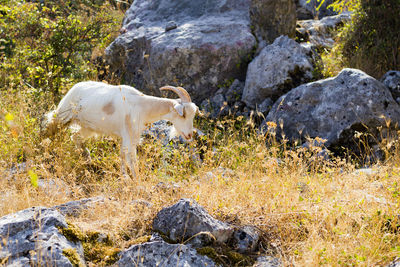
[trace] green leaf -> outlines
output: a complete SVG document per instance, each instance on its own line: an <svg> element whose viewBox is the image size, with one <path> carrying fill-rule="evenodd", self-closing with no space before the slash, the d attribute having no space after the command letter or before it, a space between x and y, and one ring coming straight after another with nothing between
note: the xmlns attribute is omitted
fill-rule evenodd
<svg viewBox="0 0 400 267"><path fill-rule="evenodd" d="M28 172L32 186L36 188L38 187L38 176L34 171L30 170Z"/></svg>
<svg viewBox="0 0 400 267"><path fill-rule="evenodd" d="M9 113L5 115L5 120L8 121L13 121L14 117L11 113Z"/></svg>

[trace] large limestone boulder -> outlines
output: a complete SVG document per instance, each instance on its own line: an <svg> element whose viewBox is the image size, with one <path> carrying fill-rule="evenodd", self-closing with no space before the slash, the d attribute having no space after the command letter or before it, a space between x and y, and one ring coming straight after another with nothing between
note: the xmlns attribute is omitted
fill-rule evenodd
<svg viewBox="0 0 400 267"><path fill-rule="evenodd" d="M130 248L120 253L120 259L115 265L120 267L127 266L138 266L142 267L159 266L178 266L182 267L191 266L216 266L216 264L208 257L198 254L196 250L183 244L170 244L163 241L153 241L131 246Z"/></svg>
<svg viewBox="0 0 400 267"><path fill-rule="evenodd" d="M313 76L313 58L310 51L293 40L285 36L280 36L270 45L266 46L254 60L248 66L246 81L242 97L242 101L250 107L254 108L257 104L261 104L267 98L272 98L276 99L290 90L303 83L310 81Z"/></svg>
<svg viewBox="0 0 400 267"><path fill-rule="evenodd" d="M0 249L0 259L9 266L54 266L71 267L80 264L85 264L83 253L82 244L69 241L66 237L61 234L58 228L67 228L68 226L63 215L54 209L41 207L35 207L20 211L16 213L4 216L0 218L0 237L2 241L2 245ZM72 263L69 259L74 259Z"/></svg>
<svg viewBox="0 0 400 267"><path fill-rule="evenodd" d="M266 122L273 121L279 125L283 124L283 130L287 138L294 140L309 136L313 138L318 137L326 139L326 146L341 145L345 145L352 142L355 131L361 132L368 131L376 132L378 126L385 126L387 121L390 120L392 125L400 123L400 107L394 100L388 88L380 82L359 70L353 69L344 69L335 77L322 80L302 85L292 90L277 100L266 118ZM281 130L278 125L277 130ZM265 123L264 131L267 125Z"/></svg>
<svg viewBox="0 0 400 267"><path fill-rule="evenodd" d="M219 242L223 243L232 237L234 231L233 227L212 217L211 215L207 213L203 207L193 200L189 199L181 199L175 204L169 207L163 209L158 213L153 222L153 230L161 233L167 236L171 240L175 242L182 242L202 232L208 232Z"/></svg>
<svg viewBox="0 0 400 267"><path fill-rule="evenodd" d="M158 88L166 84L181 85L190 93L194 101L199 103L217 91L219 86L232 79L244 80L246 74L247 64L254 52L257 42L255 37L252 33L252 29L260 36L272 40L282 34L295 35L295 10L293 0L222 0L195 1L189 0L136 0L126 14L123 24L122 33L105 51L112 70L121 75L125 83L133 85L147 93L159 95Z"/></svg>

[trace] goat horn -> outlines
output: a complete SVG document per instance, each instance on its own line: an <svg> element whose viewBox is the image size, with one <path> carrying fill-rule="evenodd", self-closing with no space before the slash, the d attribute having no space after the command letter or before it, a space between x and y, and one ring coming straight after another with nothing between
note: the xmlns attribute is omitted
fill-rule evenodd
<svg viewBox="0 0 400 267"><path fill-rule="evenodd" d="M184 88L180 87L169 86L165 86L160 88L161 92L163 90L170 90L174 92L179 96L183 103L190 103L191 101L190 95L188 93Z"/></svg>

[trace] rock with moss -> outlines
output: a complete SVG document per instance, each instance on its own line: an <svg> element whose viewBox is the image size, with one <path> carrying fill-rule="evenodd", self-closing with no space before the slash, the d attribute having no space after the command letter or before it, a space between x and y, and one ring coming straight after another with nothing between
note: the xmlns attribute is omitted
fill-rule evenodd
<svg viewBox="0 0 400 267"><path fill-rule="evenodd" d="M286 36L281 36L275 40L273 44L266 46L254 60L248 66L246 81L242 99L249 107L254 108L268 98L276 99L290 90L301 84L310 81L313 77L314 61L311 52Z"/></svg>
<svg viewBox="0 0 400 267"><path fill-rule="evenodd" d="M183 242L202 232L209 232L218 242L225 243L232 235L234 230L233 227L214 218L202 207L195 201L191 199L181 199L175 204L169 207L162 209L157 215L153 221L153 230L161 233L167 236L171 240L175 242Z"/></svg>
<svg viewBox="0 0 400 267"><path fill-rule="evenodd" d="M85 266L82 244L78 241L70 241L60 232L59 228L69 228L63 215L53 208L33 207L0 218L0 237L4 242L0 250L0 258L2 262L8 265L21 266L31 265L36 266Z"/></svg>
<svg viewBox="0 0 400 267"><path fill-rule="evenodd" d="M200 103L218 90L218 86L233 78L244 80L248 63L252 56L257 43L257 38L270 42L283 33L294 37L296 18L294 0L222 0L197 1L187 0L160 0L154 1L136 0L126 14L123 23L123 32L105 51L112 70L121 75L124 81L129 84L133 84L148 94L159 94L158 87L173 83L181 85L186 88L195 102ZM171 28L171 20L175 24Z"/></svg>
<svg viewBox="0 0 400 267"><path fill-rule="evenodd" d="M137 266L141 267L148 266L176 266L180 267L193 266L216 266L212 259L211 259L206 256L201 255L194 249L188 246L181 244L170 244L163 241L153 241L135 245L120 253L120 259L115 265L120 267L127 266Z"/></svg>

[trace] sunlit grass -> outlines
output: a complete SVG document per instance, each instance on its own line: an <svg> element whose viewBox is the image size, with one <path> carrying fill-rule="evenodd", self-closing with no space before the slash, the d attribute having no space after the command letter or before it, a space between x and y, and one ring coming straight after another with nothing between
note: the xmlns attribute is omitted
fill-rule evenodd
<svg viewBox="0 0 400 267"><path fill-rule="evenodd" d="M118 140L107 137L89 140L85 145L90 153L90 158L72 143L70 130L64 129L51 139L42 139L39 132L40 119L37 114L44 114L47 110L34 110L29 97L21 91L1 98L0 145L2 152L0 156L1 196L0 214L4 215L33 206L51 206L82 198L102 195L106 198L105 203L85 212L77 218L68 218L85 230L96 230L110 234L118 247L125 248L137 238L150 233L152 220L159 210L183 197L195 199L215 217L237 225L254 225L260 228L264 234L266 252L280 258L286 264L305 266L324 264L333 265L363 265L367 266L387 263L400 254L398 209L400 196L398 153L390 154L390 159L373 167L373 173L356 172L353 164L335 158L328 162L316 156L321 148L315 147L308 149L276 140L273 131L265 135L260 135L252 123L242 117L216 121L198 118L194 125L205 133L190 144L172 144L166 147L158 140L146 139L138 150L140 173L138 179L129 181L123 179L120 171L119 146ZM57 187L45 189L32 183L32 172L42 181L54 181ZM169 186L159 186L160 181ZM150 202L149 206L141 202Z"/></svg>

